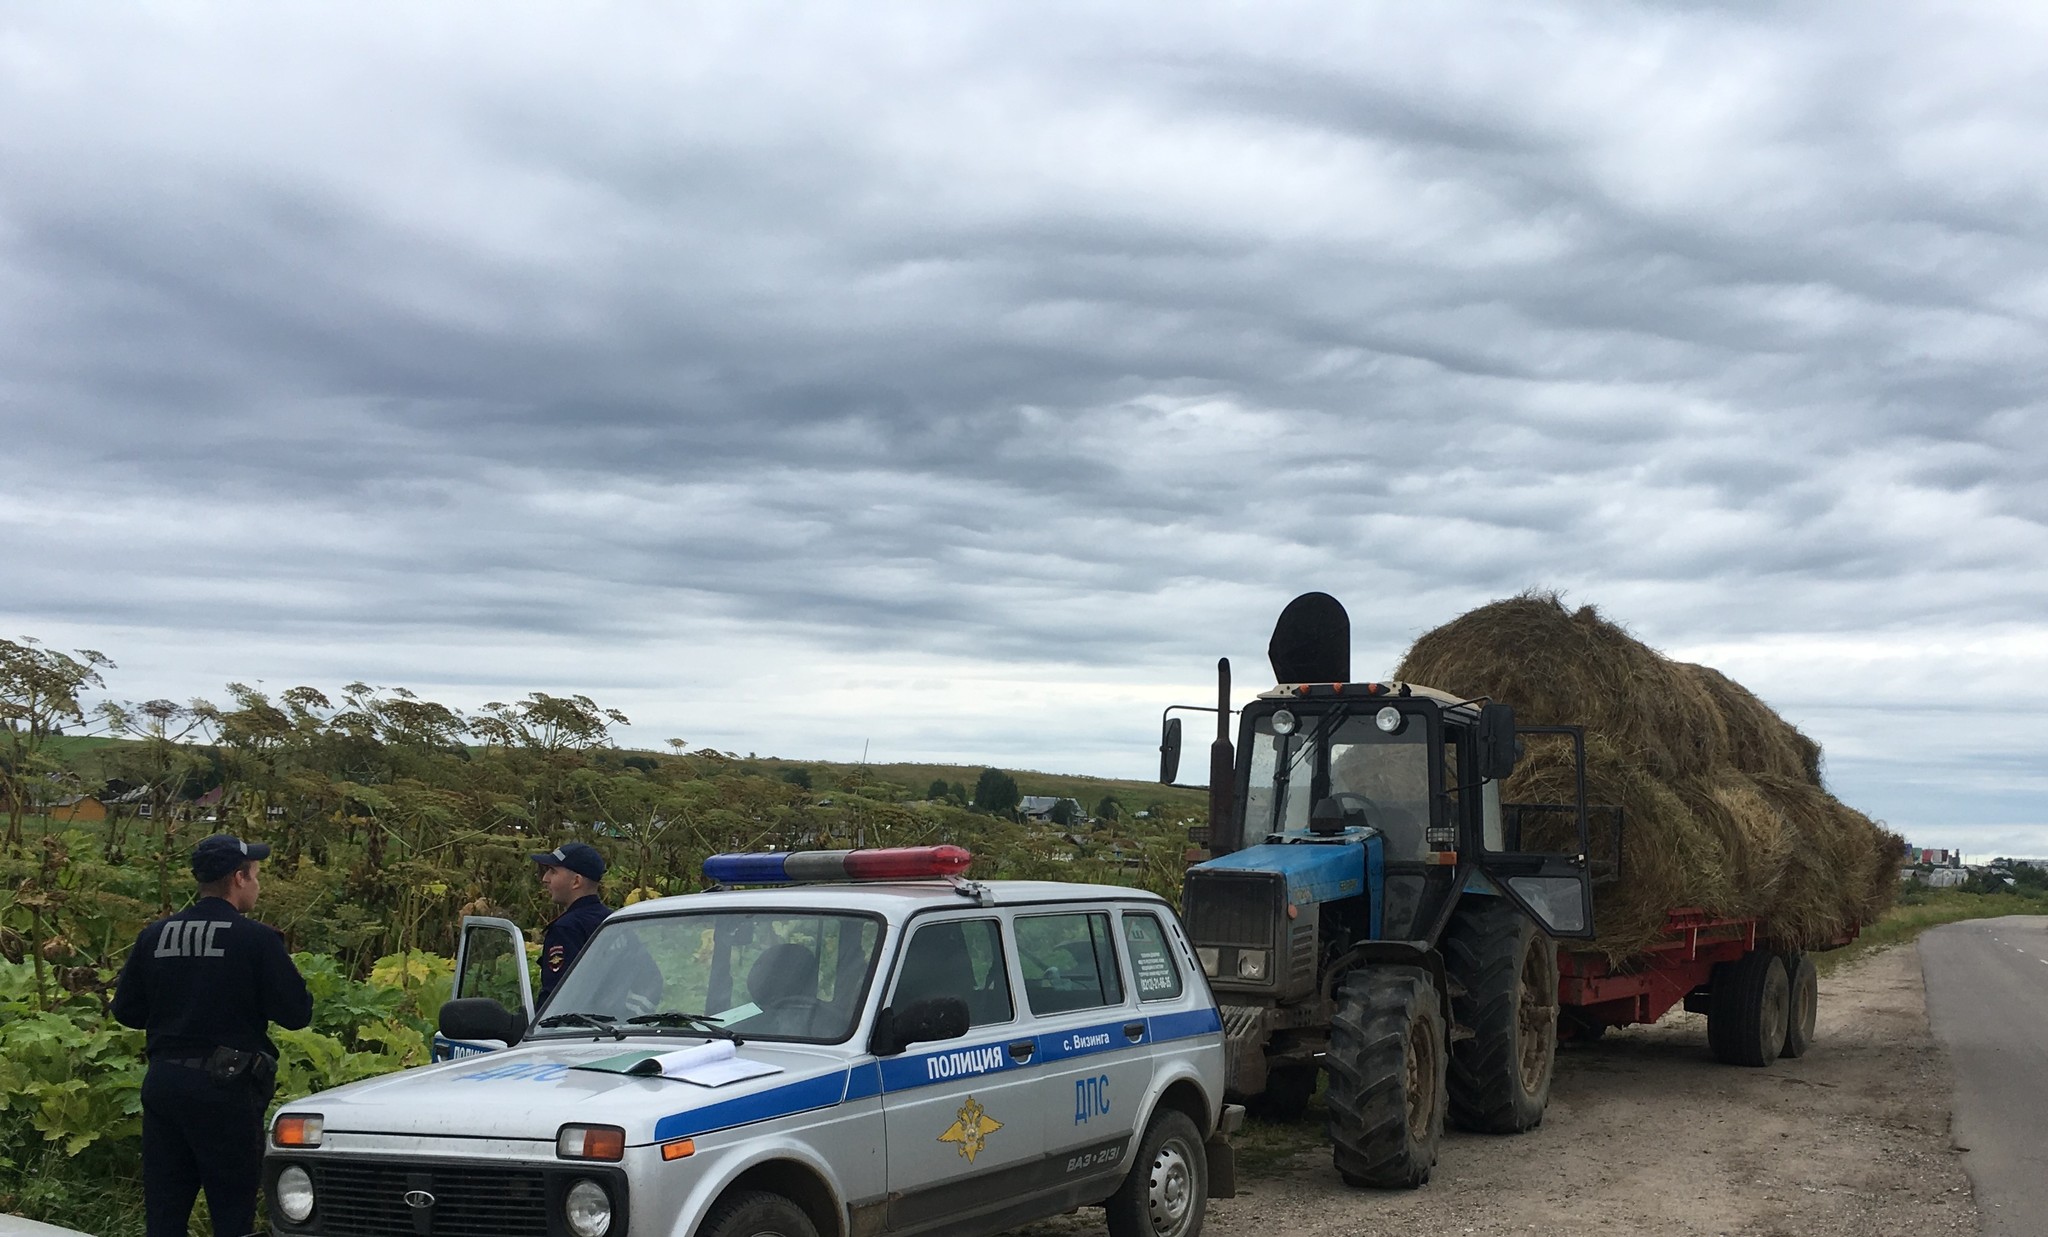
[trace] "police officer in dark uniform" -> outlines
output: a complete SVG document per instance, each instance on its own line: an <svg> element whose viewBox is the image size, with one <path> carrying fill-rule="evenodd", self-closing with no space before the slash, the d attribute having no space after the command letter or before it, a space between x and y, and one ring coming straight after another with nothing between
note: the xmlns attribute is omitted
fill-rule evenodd
<svg viewBox="0 0 2048 1237"><path fill-rule="evenodd" d="M595 847L571 841L550 852L534 853L529 857L539 865L539 878L560 912L543 930L540 999L544 1002L568 967L611 910L599 899L600 884L607 865Z"/></svg>
<svg viewBox="0 0 2048 1237"><path fill-rule="evenodd" d="M198 1191L204 1187L215 1237L240 1237L253 1231L264 1147L263 1117L275 1086L276 1048L266 1034L271 1021L292 1030L310 1023L312 999L277 930L247 918L260 893L258 870L270 847L216 834L196 845L190 861L200 897L191 908L144 927L123 966L111 1009L122 1025L145 1030L149 1066L142 1088L144 1205L147 1237L184 1237Z"/></svg>

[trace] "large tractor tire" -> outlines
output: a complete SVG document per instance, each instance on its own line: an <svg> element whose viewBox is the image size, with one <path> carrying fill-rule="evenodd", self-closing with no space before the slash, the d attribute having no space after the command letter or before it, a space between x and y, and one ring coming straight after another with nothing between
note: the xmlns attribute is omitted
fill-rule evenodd
<svg viewBox="0 0 2048 1237"><path fill-rule="evenodd" d="M1444 934L1442 947L1451 984L1453 1022L1472 1031L1472 1037L1451 1043L1448 1070L1448 1118L1460 1128L1482 1133L1511 1134L1534 1129L1543 1119L1554 1071L1558 1041L1559 979L1556 942L1538 929L1529 918L1500 898L1466 898Z"/></svg>
<svg viewBox="0 0 2048 1237"><path fill-rule="evenodd" d="M1413 1188L1427 1181L1436 1161L1446 1112L1446 1031L1440 998L1431 976L1419 967L1367 966L1347 974L1339 987L1325 1062L1329 1082L1325 1094L1335 1166L1348 1184L1378 1188Z"/></svg>
<svg viewBox="0 0 2048 1237"><path fill-rule="evenodd" d="M1785 954L1782 959L1788 975L1789 999L1787 1029L1780 1055L1786 1058L1798 1058L1805 1054L1814 1040L1817 1020L1817 972L1812 958L1802 952Z"/></svg>
<svg viewBox="0 0 2048 1237"><path fill-rule="evenodd" d="M1714 1056L1724 1063L1763 1068L1778 1057L1784 1045L1790 1016L1790 983L1781 958L1771 951L1754 950L1736 961L1717 964L1713 969L1708 1024L1709 1047Z"/></svg>

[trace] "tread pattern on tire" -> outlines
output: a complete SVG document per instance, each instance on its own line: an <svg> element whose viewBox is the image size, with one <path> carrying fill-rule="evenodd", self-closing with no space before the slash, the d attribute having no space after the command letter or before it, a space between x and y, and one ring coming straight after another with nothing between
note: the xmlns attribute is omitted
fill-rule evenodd
<svg viewBox="0 0 2048 1237"><path fill-rule="evenodd" d="M1325 1095L1335 1165L1347 1183L1382 1188L1413 1188L1427 1181L1436 1161L1445 1115L1446 1030L1434 983L1428 973L1416 967L1368 966L1349 973L1340 984L1325 1064L1329 1080ZM1407 1062L1410 1026L1417 1018L1424 1021L1435 1044L1433 1099L1423 1140L1411 1138L1408 1119Z"/></svg>
<svg viewBox="0 0 2048 1237"><path fill-rule="evenodd" d="M1515 908L1498 897L1464 899L1441 940L1447 969L1453 976L1451 1008L1455 1022L1474 1031L1473 1037L1451 1043L1447 1079L1449 1119L1461 1128L1482 1133L1506 1134L1530 1131L1542 1122L1555 1065L1557 1037L1556 944ZM1521 1078L1520 1006L1525 953L1532 943L1543 952L1551 1013L1548 1050L1549 1062L1534 1093L1524 1090Z"/></svg>
<svg viewBox="0 0 2048 1237"><path fill-rule="evenodd" d="M1787 982L1781 959L1774 953L1760 948L1747 953L1739 960L1717 964L1713 969L1708 1031L1709 1049L1718 1060L1728 1064L1763 1067L1780 1055L1786 1027L1780 1019L1769 1019L1765 1012L1767 991L1775 974L1781 984Z"/></svg>
<svg viewBox="0 0 2048 1237"><path fill-rule="evenodd" d="M792 1201L779 1194L760 1190L749 1190L725 1195L712 1207L698 1231L708 1237L752 1237L761 1232L775 1232L787 1237L818 1237L817 1230L803 1210Z"/></svg>

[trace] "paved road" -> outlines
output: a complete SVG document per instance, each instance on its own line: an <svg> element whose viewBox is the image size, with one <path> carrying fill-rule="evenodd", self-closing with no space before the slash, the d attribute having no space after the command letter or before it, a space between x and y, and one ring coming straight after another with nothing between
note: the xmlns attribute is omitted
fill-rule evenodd
<svg viewBox="0 0 2048 1237"><path fill-rule="evenodd" d="M2048 1231L2048 917L2012 917L1949 924L1923 934L1920 945L1931 1028L1951 1055L1957 1088L1951 1132L1972 1183L1986 1237L2036 1237Z"/></svg>

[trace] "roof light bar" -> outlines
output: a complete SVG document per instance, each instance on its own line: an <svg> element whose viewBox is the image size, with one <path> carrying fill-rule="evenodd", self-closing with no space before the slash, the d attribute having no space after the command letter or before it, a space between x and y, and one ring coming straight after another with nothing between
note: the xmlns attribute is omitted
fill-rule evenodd
<svg viewBox="0 0 2048 1237"><path fill-rule="evenodd" d="M963 875L974 859L970 852L954 844L922 847L852 850L717 854L705 859L702 870L706 879L725 885L766 885L816 882L905 880Z"/></svg>

